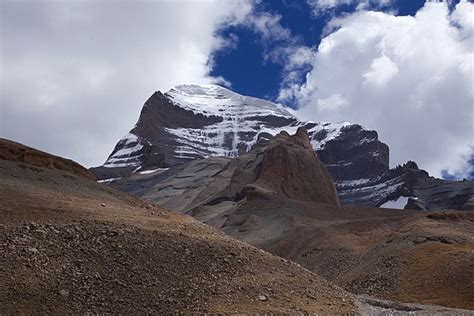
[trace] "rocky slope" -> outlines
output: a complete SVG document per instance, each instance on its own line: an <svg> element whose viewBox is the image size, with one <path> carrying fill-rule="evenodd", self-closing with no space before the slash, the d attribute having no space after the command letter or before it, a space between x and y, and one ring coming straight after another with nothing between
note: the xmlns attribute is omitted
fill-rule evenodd
<svg viewBox="0 0 474 316"><path fill-rule="evenodd" d="M474 218L472 214L459 211L446 213L340 206L330 176L311 148L309 136L302 128L292 137L283 131L269 142L259 143L248 153L235 158L213 157L193 161L175 168L143 174L137 173L127 178L113 182L113 186L129 191L179 212L189 214L229 235L280 256L294 261L357 294L367 294L390 300L436 304L460 308L474 308L474 285L471 280L474 276L471 266L474 246ZM399 174L403 175L407 172L398 168ZM412 163L411 169L417 171Z"/></svg>
<svg viewBox="0 0 474 316"><path fill-rule="evenodd" d="M84 178L92 180L96 180L95 174L73 161L49 154L23 145L9 140L0 138L0 160L13 161L26 168L34 169L34 167L63 170Z"/></svg>
<svg viewBox="0 0 474 316"><path fill-rule="evenodd" d="M50 163L41 166L28 164L22 156L17 159L0 160L0 314L143 313L209 312L218 313L333 313L340 312L351 313L356 311L355 297L300 266L228 237L186 216L179 215L92 181L80 175L78 164L70 164L66 169L63 159L28 149L28 153ZM14 152L17 145L11 144Z"/></svg>
<svg viewBox="0 0 474 316"><path fill-rule="evenodd" d="M259 143L248 153L235 158L215 157L192 161L182 167L159 172L132 175L131 177L114 182L113 186L136 194L177 211L195 214L197 208L203 209L208 206L214 209L219 208L232 208L245 199L264 194L298 200L322 203L338 206L339 200L330 175L313 150L307 132L304 128L299 128L295 135L291 136L285 132L281 132L269 142L264 141Z"/></svg>
<svg viewBox="0 0 474 316"><path fill-rule="evenodd" d="M185 85L176 87L165 93L156 92L146 101L137 124L128 134L119 141L104 165L91 169L100 181L108 183L133 174L160 173L167 168L175 169L193 160L212 157L234 157L246 154L258 143L268 141L283 130L293 135L300 126L306 128L313 148L330 173L336 185L341 203L347 205L380 206L392 200L401 199L408 208L438 210L446 208L463 209L474 209L474 183L469 181L462 184L432 178L410 161L401 168L389 169L389 149L387 145L379 141L377 132L365 129L359 125L346 122L341 123L301 122L285 108L267 101L238 94L222 87L211 85L200 86L194 85ZM408 197L419 198L407 204ZM220 163L226 159L217 159Z"/></svg>
<svg viewBox="0 0 474 316"><path fill-rule="evenodd" d="M41 166L25 163L24 157L0 159L0 284L0 314L143 313L220 313L404 314L419 315L438 313L453 315L473 315L471 311L382 300L367 296L354 296L296 264L230 238L184 215L180 215L92 181L83 176L79 164L65 166L60 158L26 148L28 152L50 163ZM411 302L426 302L473 309L472 285L473 221L471 214L461 212L415 213L369 208L338 207L337 197L325 170L309 147L306 133L301 131L294 136L281 133L274 141L242 157L230 180L234 184L224 192L240 192L241 200L233 211L217 215L209 221L229 234L297 261L357 293L364 293ZM309 176L319 179L317 183L302 181L298 188L304 195L292 191L293 179L308 170ZM290 181L267 184L266 179L281 176ZM278 165L285 165L286 159L297 161L289 170L281 170ZM210 206L228 202L214 199ZM243 190L249 184L255 189ZM258 175L248 176L258 169ZM213 191L223 191L217 185ZM12 144L13 153L18 144ZM237 172L243 166L250 167Z"/></svg>
<svg viewBox="0 0 474 316"><path fill-rule="evenodd" d="M269 139L283 130L293 135L300 126L308 130L313 148L326 153L324 157L335 174L339 174L342 179L355 179L367 174L375 175L388 169L388 147L379 141L376 132L366 130L360 126L346 122L340 123L301 122L287 110L276 104L260 99L240 95L222 87L212 85L204 86L189 85L175 87L166 93L156 92L146 101L137 124L125 137L120 140L103 166L93 169L101 180L112 179L123 176L135 171L174 166L195 159L214 156L235 157L249 152L259 139ZM347 169L348 164L355 165L352 169Z"/></svg>
<svg viewBox="0 0 474 316"><path fill-rule="evenodd" d="M426 171L419 169L415 162L410 161L405 164L389 170L376 177L368 179L341 181L336 182L337 187L341 201L349 205L390 207L403 209L420 210L440 210L453 209L469 211L474 209L474 182L469 180L459 181L454 181L438 179L430 176Z"/></svg>

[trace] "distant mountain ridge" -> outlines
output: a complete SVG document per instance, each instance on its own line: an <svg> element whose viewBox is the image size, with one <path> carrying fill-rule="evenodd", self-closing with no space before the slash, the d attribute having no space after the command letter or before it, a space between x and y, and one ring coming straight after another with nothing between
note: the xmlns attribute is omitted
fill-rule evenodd
<svg viewBox="0 0 474 316"><path fill-rule="evenodd" d="M398 169L389 170L389 147L378 139L377 132L352 123L302 122L288 110L279 105L265 100L241 95L230 90L216 85L179 85L164 93L156 92L145 102L138 121L131 131L119 141L104 165L91 169L100 181L110 183L138 172L149 172L160 169L176 167L197 159L221 156L233 158L248 153L259 142L267 142L282 131L293 135L301 126L307 130L313 148L330 173L336 185L341 203L354 205L379 206L391 200L396 200L401 197L431 196L432 188L431 177L414 163L410 162ZM451 202L444 206L461 209L467 204L474 194L474 186L469 182L460 187L463 196L450 197ZM410 206L422 209L439 209L435 202L428 202L424 201L411 201ZM439 182L434 184L444 186L449 182Z"/></svg>
<svg viewBox="0 0 474 316"><path fill-rule="evenodd" d="M366 144L355 148L348 148L349 153L345 154L345 149L336 148L337 152L331 150L325 155L328 161L338 159L340 163L336 162L328 167L345 179L357 179L362 175L358 172L377 174L388 169L388 146L378 141L377 132L366 130L359 125L347 122L337 123L302 122L282 106L260 99L241 95L219 86L211 85L202 86L190 85L183 85L173 88L164 94L156 92L146 101L136 126L124 137L120 140L98 174L101 179L118 177L151 167L169 167L195 159L217 156L235 157L250 151L259 139L269 139L283 130L293 135L299 127L304 127L308 130L314 150L324 151L325 146L335 138L349 138L352 143ZM348 163L355 164L350 170L343 166Z"/></svg>

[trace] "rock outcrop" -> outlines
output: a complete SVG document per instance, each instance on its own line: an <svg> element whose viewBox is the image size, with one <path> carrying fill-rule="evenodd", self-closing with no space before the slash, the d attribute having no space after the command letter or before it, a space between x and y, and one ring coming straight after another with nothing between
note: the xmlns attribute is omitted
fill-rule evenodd
<svg viewBox="0 0 474 316"><path fill-rule="evenodd" d="M343 129L338 137L327 143L324 149L317 150L318 155L327 167L333 177L334 181L354 180L364 178L373 178L378 176L389 170L389 147L378 140L378 135L376 131L363 129L360 125L353 124L348 126Z"/></svg>
<svg viewBox="0 0 474 316"><path fill-rule="evenodd" d="M179 212L191 213L198 207L207 207L209 214L218 213L229 207L234 207L243 200L264 196L271 196L303 201L308 201L338 206L339 202L338 196L330 175L313 150L307 132L304 128L299 128L295 135L291 136L285 132L281 132L269 142L263 141L259 143L247 154L235 158L213 157L192 161L176 168L150 174L136 174L128 178L114 182L113 186L142 196Z"/></svg>
<svg viewBox="0 0 474 316"><path fill-rule="evenodd" d="M321 162L312 147L307 132L304 128L299 128L295 135L291 136L285 132L282 132L275 137L269 145L265 148L257 180L252 185L256 187L261 187L270 192L292 199L304 201L310 201L335 205L339 205L338 197L330 175L326 168Z"/></svg>
<svg viewBox="0 0 474 316"><path fill-rule="evenodd" d="M0 138L0 160L4 160L22 163L25 168L39 167L44 168L61 170L92 180L96 180L94 173L93 173L79 164L71 160L52 155L23 145L9 140Z"/></svg>

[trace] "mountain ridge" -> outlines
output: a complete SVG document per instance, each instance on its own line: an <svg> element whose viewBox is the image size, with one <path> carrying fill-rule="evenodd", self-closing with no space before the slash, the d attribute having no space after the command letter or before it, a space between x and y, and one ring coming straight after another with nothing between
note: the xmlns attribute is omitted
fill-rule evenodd
<svg viewBox="0 0 474 316"><path fill-rule="evenodd" d="M349 205L380 206L391 200L412 198L406 207L422 209L441 209L430 196L436 193L447 191L447 201L453 201L441 207L459 209L474 208L471 198L474 194L474 185L470 183L459 184L452 182L440 182L429 175L408 161L402 175L397 168L389 169L389 147L378 139L378 132L365 129L360 125L347 122L338 123L308 122L300 121L291 113L277 104L265 100L241 95L225 88L213 85L181 85L170 89L167 93L155 92L145 103L137 123L127 135L119 141L107 160L102 166L91 168L101 182L110 183L138 172L151 172L158 169L173 168L193 160L216 156L237 157L250 152L258 142L268 141L282 131L293 134L301 127L307 130L313 148L330 173L336 185L341 203ZM456 197L456 192L449 187L461 188L462 197ZM427 201L412 201L419 196Z"/></svg>

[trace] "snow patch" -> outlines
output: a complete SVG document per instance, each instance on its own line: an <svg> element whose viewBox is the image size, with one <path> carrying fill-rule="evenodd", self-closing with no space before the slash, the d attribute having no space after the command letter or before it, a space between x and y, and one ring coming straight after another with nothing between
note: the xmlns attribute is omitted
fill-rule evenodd
<svg viewBox="0 0 474 316"><path fill-rule="evenodd" d="M367 179L364 178L360 179L352 180L338 181L337 184L338 186L345 187L358 187L371 181L371 179Z"/></svg>
<svg viewBox="0 0 474 316"><path fill-rule="evenodd" d="M265 116L270 115L287 117L291 117L295 118L291 113L282 106L268 101L248 96L244 96L217 85L180 85L174 87L165 94L178 106L191 111L208 116L214 115L221 116L226 113L231 113L239 110L249 116Z"/></svg>
<svg viewBox="0 0 474 316"><path fill-rule="evenodd" d="M139 173L143 175L151 174L159 171L165 171L169 169L170 168L159 168L155 169L149 170L140 171Z"/></svg>
<svg viewBox="0 0 474 316"><path fill-rule="evenodd" d="M114 153L108 158L106 162L103 166L107 168L128 167L136 167L140 165L138 158L143 154L139 153L144 147L141 143L140 139L135 135L131 133L128 133L120 140L118 144L121 148Z"/></svg>
<svg viewBox="0 0 474 316"><path fill-rule="evenodd" d="M404 208L407 204L409 198L413 198L415 197L410 197L400 196L399 198L395 200L389 201L381 205L380 208L400 209L404 209Z"/></svg>
<svg viewBox="0 0 474 316"><path fill-rule="evenodd" d="M104 184L108 184L114 181L121 179L123 177L119 177L115 178L111 178L99 180L96 182Z"/></svg>

